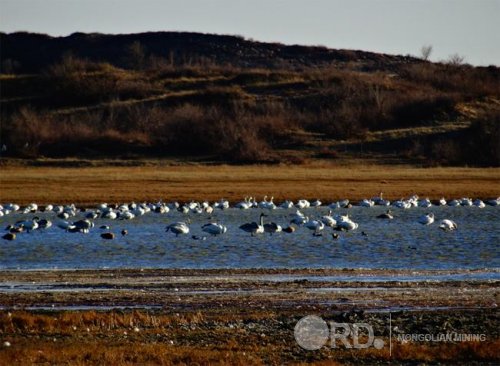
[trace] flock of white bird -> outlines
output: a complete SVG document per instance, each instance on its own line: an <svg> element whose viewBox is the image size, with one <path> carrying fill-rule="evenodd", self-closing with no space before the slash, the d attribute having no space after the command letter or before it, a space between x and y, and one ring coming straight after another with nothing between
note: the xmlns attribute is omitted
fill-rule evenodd
<svg viewBox="0 0 500 366"><path fill-rule="evenodd" d="M360 226L350 218L348 214L332 214L333 210L341 208L349 209L352 205L347 199L328 204L329 211L327 215L312 217L305 215L301 210L312 208L324 207L320 200L310 201L302 199L295 203L287 200L278 205L273 202L274 198L265 196L263 200L259 202L253 197L248 197L233 206L226 200L222 199L211 204L207 201L201 202L192 202L181 205L177 202L167 203L160 201L156 203L132 203L117 205L103 203L92 209L79 209L74 204L68 205L48 205L42 208L33 202L25 207L10 203L5 205L0 205L0 217L13 214L31 215L31 218L24 218L6 226L7 233L1 237L6 240L14 240L18 233L49 229L53 223L47 219L40 219L36 214L40 212L53 214L55 225L68 232L77 233L88 233L95 225L94 220L98 219L119 220L130 220L151 213L165 214L174 209L186 215L193 214L205 214L210 215L216 210L224 210L232 208L243 210L252 209L268 210L295 209L289 216L289 223L285 228L274 222L264 222L267 215L261 212L258 222L245 223L238 228L253 235L265 233L273 234L282 232L291 233L301 226L311 230L315 236L320 236L326 226L338 231L348 231L355 230ZM447 201L443 198L433 203L428 198L420 199L417 195L391 202L383 198L383 194L370 199L364 199L357 204L361 207L386 206L401 209L409 209L413 207L430 208L435 205L442 206L472 206L483 209L486 205L495 206L500 206L500 197L483 202L479 199L464 198ZM171 232L177 236L189 234L190 230L189 226L190 221L188 217L185 221L170 223L166 228L166 232ZM218 222L210 222L200 227L202 231L215 236L225 234L228 230L226 226ZM439 228L446 231L456 230L458 225L450 219L444 219L439 223ZM423 225L432 225L435 219L434 213L430 212L420 217L417 221ZM100 229L107 231L100 234L103 239L115 239L115 234L109 231L109 226L101 224ZM376 218L390 220L394 218L390 208L385 212ZM205 237L192 236L193 239L205 239ZM127 230L122 230L121 235L127 235ZM338 238L338 234L332 233L333 238Z"/></svg>

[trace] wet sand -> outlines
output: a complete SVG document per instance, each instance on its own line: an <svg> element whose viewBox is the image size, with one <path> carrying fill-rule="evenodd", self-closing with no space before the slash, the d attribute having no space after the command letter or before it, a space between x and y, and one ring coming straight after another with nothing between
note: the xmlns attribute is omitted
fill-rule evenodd
<svg viewBox="0 0 500 366"><path fill-rule="evenodd" d="M321 364L385 364L389 361L409 364L442 362L476 364L497 364L499 360L499 288L498 272L485 271L452 271L340 270L178 270L139 269L135 270L21 271L0 271L0 339L11 343L0 352L0 363L64 362L92 364L111 363L127 364L144 363L280 364L315 362ZM328 321L347 323L365 322L373 326L376 337L384 341L384 347L359 350L325 346L315 352L302 349L294 339L294 327L301 318L308 315L317 315ZM448 342L406 342L398 340L398 334L422 333L435 334L450 332L461 334L484 334L484 341Z"/></svg>

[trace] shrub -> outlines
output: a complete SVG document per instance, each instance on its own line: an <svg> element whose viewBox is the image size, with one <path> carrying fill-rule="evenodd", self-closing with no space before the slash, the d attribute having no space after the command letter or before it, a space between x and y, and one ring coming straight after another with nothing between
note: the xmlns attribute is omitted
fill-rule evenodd
<svg viewBox="0 0 500 366"><path fill-rule="evenodd" d="M493 166L497 167L500 166L500 111L496 110L487 114L472 124L470 128L464 134L467 142L466 144L468 152L467 157L467 163L474 165Z"/></svg>
<svg viewBox="0 0 500 366"><path fill-rule="evenodd" d="M90 62L76 58L72 56L65 56L60 63L51 66L45 75L47 79L47 83L50 87L53 99L60 105L82 105L98 103L118 99L141 98L161 92L161 90L138 74L118 69L110 65Z"/></svg>

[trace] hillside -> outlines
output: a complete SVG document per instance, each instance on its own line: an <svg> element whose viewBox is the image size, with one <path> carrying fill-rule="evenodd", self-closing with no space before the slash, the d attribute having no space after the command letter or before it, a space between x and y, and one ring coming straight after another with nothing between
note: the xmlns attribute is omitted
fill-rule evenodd
<svg viewBox="0 0 500 366"><path fill-rule="evenodd" d="M367 70L390 69L402 64L414 62L414 58L357 51L329 49L321 46L311 47L295 45L289 46L276 43L265 43L246 40L243 37L195 33L163 32L117 35L75 33L66 37L52 37L41 34L19 32L10 34L0 33L0 41L2 45L2 61L12 60L13 69L20 73L36 73L44 71L49 65L59 62L64 55L70 53L76 57L96 62L106 62L122 68L134 67L141 63L147 64L149 58L158 58L157 62L165 62L179 66L204 64L249 68L281 69L331 66L332 63L341 65L350 62L362 62L363 68ZM144 53L143 57L136 58L131 47L135 44L140 44Z"/></svg>
<svg viewBox="0 0 500 366"><path fill-rule="evenodd" d="M454 60L434 64L414 57L377 54L368 52L254 42L241 37L190 33L162 32L124 35L112 35L76 33L66 37L50 37L46 35L25 33L0 34L1 58L0 93L2 158L124 158L128 159L165 158L182 161L247 163L259 162L300 164L313 160L349 161L353 159L373 160L386 163L409 163L431 165L465 165L496 166L500 165L500 69L496 67L473 67Z"/></svg>

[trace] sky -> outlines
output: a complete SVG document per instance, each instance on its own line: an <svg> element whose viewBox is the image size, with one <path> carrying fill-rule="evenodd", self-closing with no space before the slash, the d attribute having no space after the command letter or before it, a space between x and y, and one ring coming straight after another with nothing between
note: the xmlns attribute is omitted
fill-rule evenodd
<svg viewBox="0 0 500 366"><path fill-rule="evenodd" d="M465 57L465 62L475 65L500 65L500 0L237 0L0 0L0 32L26 31L44 33L54 36L68 35L75 32L132 33L151 31L187 31L239 35L259 41L309 45L323 45L331 48L352 49L396 54L420 56L422 46L431 45L433 49L430 59L434 61L442 61L455 54Z"/></svg>

